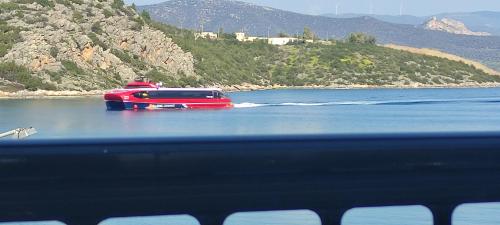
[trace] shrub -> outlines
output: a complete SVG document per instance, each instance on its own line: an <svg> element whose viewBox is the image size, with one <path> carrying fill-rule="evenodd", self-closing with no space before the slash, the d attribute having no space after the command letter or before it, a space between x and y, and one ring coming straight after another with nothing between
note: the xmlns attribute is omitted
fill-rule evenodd
<svg viewBox="0 0 500 225"><path fill-rule="evenodd" d="M0 12L7 12L15 10L23 9L23 6L20 5L16 3L12 2L4 2L0 3Z"/></svg>
<svg viewBox="0 0 500 225"><path fill-rule="evenodd" d="M161 82L165 85L163 86L172 87L178 87L179 85L176 79L165 72L157 69L153 69L151 70L145 74L146 77L155 82Z"/></svg>
<svg viewBox="0 0 500 225"><path fill-rule="evenodd" d="M102 34L103 32L102 28L100 24L100 22L94 22L96 23L92 24L91 29L91 31L97 34Z"/></svg>
<svg viewBox="0 0 500 225"><path fill-rule="evenodd" d="M16 17L20 18L24 18L24 12L19 10L18 11L17 10L15 14L16 16Z"/></svg>
<svg viewBox="0 0 500 225"><path fill-rule="evenodd" d="M64 5L71 8L73 7L71 2L68 0L55 0L56 3Z"/></svg>
<svg viewBox="0 0 500 225"><path fill-rule="evenodd" d="M59 84L62 83L62 79L63 75L64 75L62 71L54 72L47 71L46 73L49 75L51 81L59 83Z"/></svg>
<svg viewBox="0 0 500 225"><path fill-rule="evenodd" d="M120 10L123 8L124 4L123 0L113 0L113 4L112 2L111 7L115 9Z"/></svg>
<svg viewBox="0 0 500 225"><path fill-rule="evenodd" d="M46 83L40 78L35 76L32 76L31 72L28 68L21 66L16 65L14 62L7 62L5 63L0 63L0 73L4 79L14 82L20 83L28 90L34 91L38 89L53 90L58 89L54 85Z"/></svg>
<svg viewBox="0 0 500 225"><path fill-rule="evenodd" d="M134 17L130 19L135 22L131 27L132 30L138 31L142 30L143 24L144 26L144 21L139 17Z"/></svg>
<svg viewBox="0 0 500 225"><path fill-rule="evenodd" d="M67 72L72 75L76 76L80 76L85 74L85 72L83 69L79 68L77 64L72 61L66 60L61 61L61 62Z"/></svg>
<svg viewBox="0 0 500 225"><path fill-rule="evenodd" d="M362 33L352 33L348 36L347 41L348 43L357 44L366 44L375 45L376 43L376 38L372 36Z"/></svg>
<svg viewBox="0 0 500 225"><path fill-rule="evenodd" d="M56 47L51 47L50 50L50 54L53 58L57 58L58 52L59 54L59 49Z"/></svg>
<svg viewBox="0 0 500 225"><path fill-rule="evenodd" d="M131 56L129 53L116 49L111 49L111 53L120 59L122 62L130 64L132 66L137 69L142 70L143 70L147 68L147 65L139 56L135 55Z"/></svg>
<svg viewBox="0 0 500 225"><path fill-rule="evenodd" d="M104 8L103 13L106 18L108 18L114 15L113 12L109 11L111 10L105 9Z"/></svg>
<svg viewBox="0 0 500 225"><path fill-rule="evenodd" d="M0 57L2 57L6 54L8 53L15 43L21 41L20 29L16 27L9 26L5 21L0 21Z"/></svg>
<svg viewBox="0 0 500 225"><path fill-rule="evenodd" d="M151 21L151 17L149 13L150 12L148 12L145 10L144 9L141 13L141 17L148 22Z"/></svg>
<svg viewBox="0 0 500 225"><path fill-rule="evenodd" d="M105 50L109 49L109 46L100 40L95 33L91 33L87 34L87 35L92 41L94 45L98 45L99 46Z"/></svg>
<svg viewBox="0 0 500 225"><path fill-rule="evenodd" d="M49 7L53 8L55 6L54 2L53 2L50 0L36 0L36 2L44 7Z"/></svg>
<svg viewBox="0 0 500 225"><path fill-rule="evenodd" d="M84 1L82 0L68 0L75 4L82 5L84 4Z"/></svg>
<svg viewBox="0 0 500 225"><path fill-rule="evenodd" d="M73 21L77 23L78 23L82 22L83 18L83 16L80 12L76 11L74 11L73 14Z"/></svg>

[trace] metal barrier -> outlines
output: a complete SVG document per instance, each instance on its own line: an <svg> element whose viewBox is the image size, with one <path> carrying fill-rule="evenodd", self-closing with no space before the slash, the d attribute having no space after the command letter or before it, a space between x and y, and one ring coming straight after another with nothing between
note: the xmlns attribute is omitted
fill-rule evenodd
<svg viewBox="0 0 500 225"><path fill-rule="evenodd" d="M350 208L368 206L425 205L434 213L434 224L451 225L451 213L456 206L463 203L500 201L500 133L481 133L477 134L433 134L330 136L249 137L161 139L77 140L0 142L0 221L45 220L57 220L70 224L94 224L111 217L180 214L191 214L204 225L220 225L227 216L235 212L248 211L304 209L314 210L321 218L323 224L340 224L341 215Z"/></svg>

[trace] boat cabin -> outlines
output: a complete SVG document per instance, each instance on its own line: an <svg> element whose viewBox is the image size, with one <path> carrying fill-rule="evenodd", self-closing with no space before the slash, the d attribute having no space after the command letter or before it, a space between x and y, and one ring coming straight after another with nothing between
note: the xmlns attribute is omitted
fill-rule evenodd
<svg viewBox="0 0 500 225"><path fill-rule="evenodd" d="M219 90L163 90L159 89L161 90L141 91L137 92L132 95L136 98L143 99L217 99L226 98L225 94Z"/></svg>

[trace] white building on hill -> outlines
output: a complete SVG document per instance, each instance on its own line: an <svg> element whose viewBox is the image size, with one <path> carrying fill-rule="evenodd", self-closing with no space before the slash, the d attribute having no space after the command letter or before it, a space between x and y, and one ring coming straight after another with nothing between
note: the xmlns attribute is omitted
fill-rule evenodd
<svg viewBox="0 0 500 225"><path fill-rule="evenodd" d="M213 32L199 32L195 33L195 39L201 38L212 39L216 39L218 38L218 34Z"/></svg>
<svg viewBox="0 0 500 225"><path fill-rule="evenodd" d="M269 38L268 40L268 44L275 45L284 45L295 42L298 42L299 39L298 38L288 37L277 37L275 38Z"/></svg>

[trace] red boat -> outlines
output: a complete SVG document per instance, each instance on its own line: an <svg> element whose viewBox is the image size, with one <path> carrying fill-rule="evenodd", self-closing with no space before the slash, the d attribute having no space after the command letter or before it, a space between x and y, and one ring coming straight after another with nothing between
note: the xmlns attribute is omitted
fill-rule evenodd
<svg viewBox="0 0 500 225"><path fill-rule="evenodd" d="M231 99L227 97L221 89L215 88L161 88L161 86L153 83L141 80L137 80L130 83L123 89L112 90L104 95L104 97L108 110L126 110L149 109L221 109L232 108L233 106Z"/></svg>

